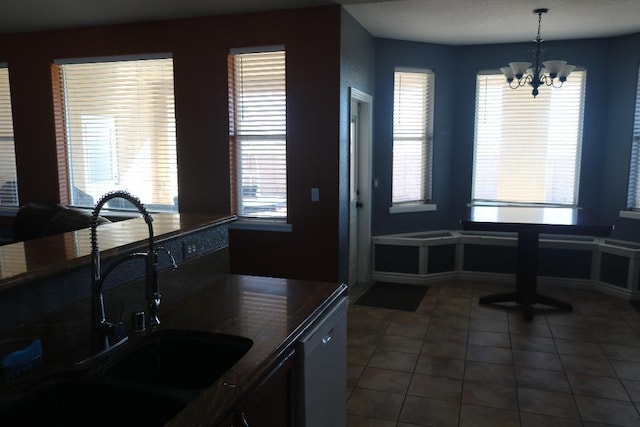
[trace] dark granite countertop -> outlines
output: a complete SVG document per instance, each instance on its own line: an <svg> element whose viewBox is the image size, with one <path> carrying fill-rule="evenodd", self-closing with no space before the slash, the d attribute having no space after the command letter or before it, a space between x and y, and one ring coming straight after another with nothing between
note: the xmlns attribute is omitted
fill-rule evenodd
<svg viewBox="0 0 640 427"><path fill-rule="evenodd" d="M82 229L76 231L0 246L0 292L48 276L74 268L90 264L91 245L90 240L90 229ZM130 219L98 226L99 246L102 259L108 259L144 246L148 238L148 227L142 217ZM235 220L236 216L228 214L190 214L154 213L152 223L155 241L159 243L175 236L198 231L206 227Z"/></svg>
<svg viewBox="0 0 640 427"><path fill-rule="evenodd" d="M207 255L183 263L177 272L161 272L163 299L159 314L162 323L157 329L188 329L242 336L253 340L253 346L238 362L217 381L188 403L184 409L166 425L176 426L214 425L228 416L237 404L251 391L274 364L291 348L299 335L339 298L347 293L347 286L333 283L214 273L210 271ZM91 355L89 330L90 306L89 301L81 301L73 306L19 328L0 340L0 355L12 346L38 338L42 340L43 360L33 371L12 383L0 385L0 402L13 398L23 392L41 377L73 367L75 363ZM143 284L133 282L118 289L119 297L126 297L126 291L136 295L143 294ZM150 331L129 335L129 346ZM107 306L114 298L107 293L105 299Z"/></svg>

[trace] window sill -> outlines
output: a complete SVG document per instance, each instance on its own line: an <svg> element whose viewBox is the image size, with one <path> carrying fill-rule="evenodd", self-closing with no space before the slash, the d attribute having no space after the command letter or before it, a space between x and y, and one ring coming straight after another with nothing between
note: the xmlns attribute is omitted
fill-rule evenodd
<svg viewBox="0 0 640 427"><path fill-rule="evenodd" d="M0 206L0 217L15 217L18 210L18 208L14 207Z"/></svg>
<svg viewBox="0 0 640 427"><path fill-rule="evenodd" d="M245 230L262 231L285 232L292 232L292 225L287 223L283 222L260 220L239 219L229 224L229 229L234 230Z"/></svg>
<svg viewBox="0 0 640 427"><path fill-rule="evenodd" d="M635 219L640 219L640 211L630 211L624 210L626 211L621 211L619 212L619 216L622 218Z"/></svg>
<svg viewBox="0 0 640 427"><path fill-rule="evenodd" d="M392 214L410 213L414 212L418 212L437 211L437 204L415 204L411 204L394 206L389 207L389 213Z"/></svg>

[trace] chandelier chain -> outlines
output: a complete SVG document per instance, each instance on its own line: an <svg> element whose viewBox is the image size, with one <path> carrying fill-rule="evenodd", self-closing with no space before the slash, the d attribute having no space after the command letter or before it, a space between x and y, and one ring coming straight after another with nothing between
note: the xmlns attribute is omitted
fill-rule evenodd
<svg viewBox="0 0 640 427"><path fill-rule="evenodd" d="M538 23L537 38L535 39L540 40L541 40L541 23L542 11L538 11Z"/></svg>

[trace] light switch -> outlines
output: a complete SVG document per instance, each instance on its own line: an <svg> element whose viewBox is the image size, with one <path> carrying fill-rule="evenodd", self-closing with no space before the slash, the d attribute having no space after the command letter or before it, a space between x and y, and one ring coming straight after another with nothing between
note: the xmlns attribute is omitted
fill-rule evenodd
<svg viewBox="0 0 640 427"><path fill-rule="evenodd" d="M311 201L314 202L318 202L319 200L319 188L311 188Z"/></svg>

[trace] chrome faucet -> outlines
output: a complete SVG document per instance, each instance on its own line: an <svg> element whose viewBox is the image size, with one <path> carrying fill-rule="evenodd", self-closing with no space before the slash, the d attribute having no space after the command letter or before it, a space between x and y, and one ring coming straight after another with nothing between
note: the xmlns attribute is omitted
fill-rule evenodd
<svg viewBox="0 0 640 427"><path fill-rule="evenodd" d="M149 320L148 324L153 327L159 325L160 321L157 314L161 299L158 282L157 271L157 250L162 250L167 253L171 260L173 270L177 270L177 265L173 256L170 251L163 247L154 248L153 219L139 199L124 191L115 191L105 194L95 205L91 219L92 294L92 340L95 350L105 350L114 345L125 340L124 331L121 321L116 322L106 321L103 292L103 284L107 277L117 266L126 261L136 258L141 258L145 260L145 292L148 308ZM132 253L114 261L101 274L100 254L97 241L97 230L99 214L104 205L110 200L115 198L122 198L133 204L142 215L148 227L149 234L147 252ZM116 344L111 344L111 340L115 340Z"/></svg>

